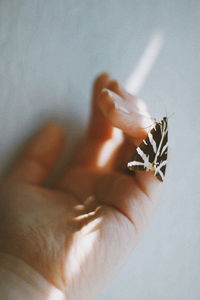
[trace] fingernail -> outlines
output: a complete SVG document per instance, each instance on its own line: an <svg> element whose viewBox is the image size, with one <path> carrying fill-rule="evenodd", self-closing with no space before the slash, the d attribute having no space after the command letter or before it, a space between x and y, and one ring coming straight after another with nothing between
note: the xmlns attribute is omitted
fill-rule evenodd
<svg viewBox="0 0 200 300"><path fill-rule="evenodd" d="M124 113L130 114L128 113L130 113L128 109L125 106L125 100L122 98L117 94L110 90L106 88L103 88L101 92L105 92L105 90L108 94L114 101L115 108L123 112Z"/></svg>

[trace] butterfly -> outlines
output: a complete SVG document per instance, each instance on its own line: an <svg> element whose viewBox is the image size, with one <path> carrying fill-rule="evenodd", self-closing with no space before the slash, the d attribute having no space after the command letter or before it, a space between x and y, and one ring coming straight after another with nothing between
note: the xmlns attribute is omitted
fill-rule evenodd
<svg viewBox="0 0 200 300"><path fill-rule="evenodd" d="M127 166L129 170L134 171L140 170L145 171L154 171L154 175L161 181L164 180L166 168L168 151L168 118L164 117L160 122L155 122L153 127L149 132L147 136L137 148L134 156L132 161L128 162Z"/></svg>

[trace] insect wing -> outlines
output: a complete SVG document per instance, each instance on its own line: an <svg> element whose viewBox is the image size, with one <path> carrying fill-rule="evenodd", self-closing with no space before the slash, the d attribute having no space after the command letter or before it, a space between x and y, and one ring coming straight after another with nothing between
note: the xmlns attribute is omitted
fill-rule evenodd
<svg viewBox="0 0 200 300"><path fill-rule="evenodd" d="M156 154L154 163L155 167L155 176L161 181L163 181L165 176L167 160L168 152L168 125L167 118L163 118L163 120L158 124L160 124L161 138L160 144L159 146Z"/></svg>
<svg viewBox="0 0 200 300"><path fill-rule="evenodd" d="M133 160L128 163L127 167L131 170L141 170L148 171L152 169L153 167L153 161L154 163L156 153L155 152L156 148L155 147L156 145L152 139L152 133L154 132L155 128L153 128L148 134L146 138L146 139L143 140L139 147L136 148L136 151L134 157L133 155Z"/></svg>

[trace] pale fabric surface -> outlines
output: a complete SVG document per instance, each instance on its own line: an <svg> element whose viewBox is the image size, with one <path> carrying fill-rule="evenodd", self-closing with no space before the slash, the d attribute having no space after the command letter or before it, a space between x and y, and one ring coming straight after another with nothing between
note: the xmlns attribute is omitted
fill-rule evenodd
<svg viewBox="0 0 200 300"><path fill-rule="evenodd" d="M99 72L107 70L124 84L133 71L152 36L157 32L163 36L164 43L156 62L139 95L148 103L152 115L160 119L166 114L175 114L169 119L170 129L170 160L165 190L151 226L122 271L96 299L173 300L199 299L200 289L199 282L200 264L200 207L199 186L200 170L199 165L200 123L199 112L200 106L199 101L200 89L199 85L200 71L200 1L167 1L155 0L135 1L131 0L95 1L88 0L82 1L54 1L0 0L0 7L0 175L4 172L29 135L45 121L54 118L69 130L69 138L73 137L70 148L82 133L87 121L89 110L89 98L92 80Z"/></svg>

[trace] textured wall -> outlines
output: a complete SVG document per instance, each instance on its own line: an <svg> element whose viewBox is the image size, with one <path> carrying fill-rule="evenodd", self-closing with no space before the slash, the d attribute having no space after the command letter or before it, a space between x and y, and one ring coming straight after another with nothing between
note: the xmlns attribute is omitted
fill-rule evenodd
<svg viewBox="0 0 200 300"><path fill-rule="evenodd" d="M72 143L83 133L82 127L86 126L89 110L89 100L92 80L99 72L107 70L124 84L133 71L152 37L158 32L163 38L163 46L157 59L139 94L148 103L153 116L160 118L167 113L168 115L175 114L169 119L171 148L167 182L154 219L149 229L122 271L102 293L97 299L156 300L199 299L200 289L199 283L200 271L200 207L199 186L200 170L199 166L200 122L199 114L200 74L200 2L196 0L176 0L172 1L160 0L105 0L99 1L93 0L53 0L31 0L0 0L0 175L4 172L28 136L46 120L53 117L68 128Z"/></svg>

